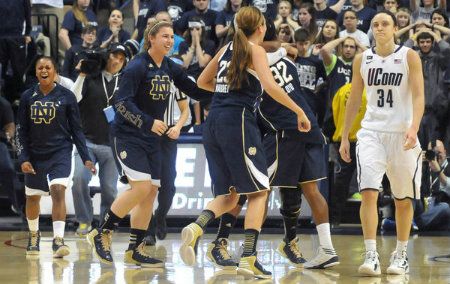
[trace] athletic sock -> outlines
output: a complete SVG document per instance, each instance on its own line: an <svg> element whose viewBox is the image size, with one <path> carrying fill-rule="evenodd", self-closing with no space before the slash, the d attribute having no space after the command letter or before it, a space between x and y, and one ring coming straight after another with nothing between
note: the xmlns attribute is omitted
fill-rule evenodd
<svg viewBox="0 0 450 284"><path fill-rule="evenodd" d="M407 250L408 241L401 241L397 240L396 250L397 254L397 255L401 255L402 252L406 252Z"/></svg>
<svg viewBox="0 0 450 284"><path fill-rule="evenodd" d="M219 239L223 238L228 239L229 236L231 231L235 224L237 219L236 216L233 215L228 213L226 213L221 216L220 223L216 240Z"/></svg>
<svg viewBox="0 0 450 284"><path fill-rule="evenodd" d="M318 234L320 246L323 248L331 250L335 250L334 249L331 239L330 228L330 224L328 223L323 223L316 226L316 227Z"/></svg>
<svg viewBox="0 0 450 284"><path fill-rule="evenodd" d="M211 211L206 209L207 210L203 210L195 222L197 224L203 229L213 220L215 219L215 215L214 212Z"/></svg>
<svg viewBox="0 0 450 284"><path fill-rule="evenodd" d="M366 253L368 251L376 251L376 240L374 239L366 239L364 241Z"/></svg>
<svg viewBox="0 0 450 284"><path fill-rule="evenodd" d="M122 219L113 213L111 209L110 208L106 214L105 214L103 223L100 227L100 229L115 230L118 225L118 224Z"/></svg>
<svg viewBox="0 0 450 284"><path fill-rule="evenodd" d="M259 231L254 229L246 229L245 231L244 250L242 256L243 257L245 257L253 255L256 251L256 246L259 234Z"/></svg>
<svg viewBox="0 0 450 284"><path fill-rule="evenodd" d="M30 231L33 232L37 232L39 229L39 216L35 219L28 219L27 217L28 226Z"/></svg>
<svg viewBox="0 0 450 284"><path fill-rule="evenodd" d="M283 220L285 233L284 240L287 244L288 243L294 239L295 239L297 234L297 230L298 216L300 212L300 208L297 212L293 212L295 216L283 216Z"/></svg>
<svg viewBox="0 0 450 284"><path fill-rule="evenodd" d="M130 236L128 250L131 250L140 245L145 237L147 231L139 229L131 228L130 231Z"/></svg>
<svg viewBox="0 0 450 284"><path fill-rule="evenodd" d="M66 221L54 221L53 224L53 228L54 238L58 237L60 238L64 238L65 222Z"/></svg>

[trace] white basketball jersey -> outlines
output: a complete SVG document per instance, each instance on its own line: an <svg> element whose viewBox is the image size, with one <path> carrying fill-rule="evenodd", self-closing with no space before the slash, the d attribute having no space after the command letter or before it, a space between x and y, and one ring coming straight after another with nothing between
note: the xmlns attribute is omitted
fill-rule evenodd
<svg viewBox="0 0 450 284"><path fill-rule="evenodd" d="M409 69L407 59L407 53L409 48L401 46L395 46L395 52L386 57L380 57L375 53L374 48L368 49L363 53L360 72L363 78L367 96L367 107L365 115L361 123L362 127L366 129L384 132L404 132L411 126L413 110L412 99L412 93L409 84Z"/></svg>

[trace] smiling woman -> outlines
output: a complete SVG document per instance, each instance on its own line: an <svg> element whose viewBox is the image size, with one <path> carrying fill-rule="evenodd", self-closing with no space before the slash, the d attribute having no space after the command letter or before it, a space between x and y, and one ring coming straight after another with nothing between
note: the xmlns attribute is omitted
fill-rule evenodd
<svg viewBox="0 0 450 284"><path fill-rule="evenodd" d="M39 254L40 246L39 218L40 206L40 199L42 195L51 195L53 204L52 213L54 237L53 242L53 252L55 257L62 257L69 254L69 249L63 241L66 215L65 198L65 190L70 181L72 148L75 143L85 166L94 174L95 168L88 153L84 136L81 130L79 112L75 97L68 89L54 83L56 73L54 60L49 57L41 57L37 61L35 70L39 83L22 94L18 112L17 141L17 150L21 169L25 176L26 214L30 231L27 249L27 253L32 255Z"/></svg>
<svg viewBox="0 0 450 284"><path fill-rule="evenodd" d="M150 257L144 250L145 242L143 241L152 213L154 200L160 184L161 166L161 136L166 135L173 140L179 132L178 126L169 127L163 121L167 106L167 101L171 93L171 81L182 91L191 96L196 95L195 99L202 99L202 91L189 79L181 68L166 56L173 46L174 36L172 25L164 21L155 21L148 26L145 32L145 52L138 54L129 63L123 72L115 98L115 107L117 112L111 126L113 150L131 188L118 196L107 212L100 228L92 230L88 235L88 239L95 249L97 255L103 263L112 264L111 245L112 232L123 217L131 211L130 225L131 225L129 246L125 254L125 262L129 264L135 264L148 267L163 267L164 263L160 260Z"/></svg>

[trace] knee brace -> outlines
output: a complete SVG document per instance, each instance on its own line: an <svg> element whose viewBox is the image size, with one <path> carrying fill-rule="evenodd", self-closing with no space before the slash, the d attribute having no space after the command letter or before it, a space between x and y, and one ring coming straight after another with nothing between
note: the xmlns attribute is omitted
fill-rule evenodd
<svg viewBox="0 0 450 284"><path fill-rule="evenodd" d="M242 206L246 203L247 199L247 196L245 195L240 195L237 205L241 207L244 207Z"/></svg>
<svg viewBox="0 0 450 284"><path fill-rule="evenodd" d="M280 195L281 203L280 212L283 217L293 218L297 218L298 217L300 213L301 203L301 191L297 189L291 188L280 188Z"/></svg>

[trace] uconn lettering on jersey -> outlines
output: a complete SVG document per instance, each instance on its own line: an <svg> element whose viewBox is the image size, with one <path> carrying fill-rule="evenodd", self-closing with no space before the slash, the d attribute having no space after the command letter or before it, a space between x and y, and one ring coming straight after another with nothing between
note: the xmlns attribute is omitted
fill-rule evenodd
<svg viewBox="0 0 450 284"><path fill-rule="evenodd" d="M403 73L383 72L383 68L370 68L368 71L368 86L381 86L379 85L388 86L400 86L403 77Z"/></svg>

